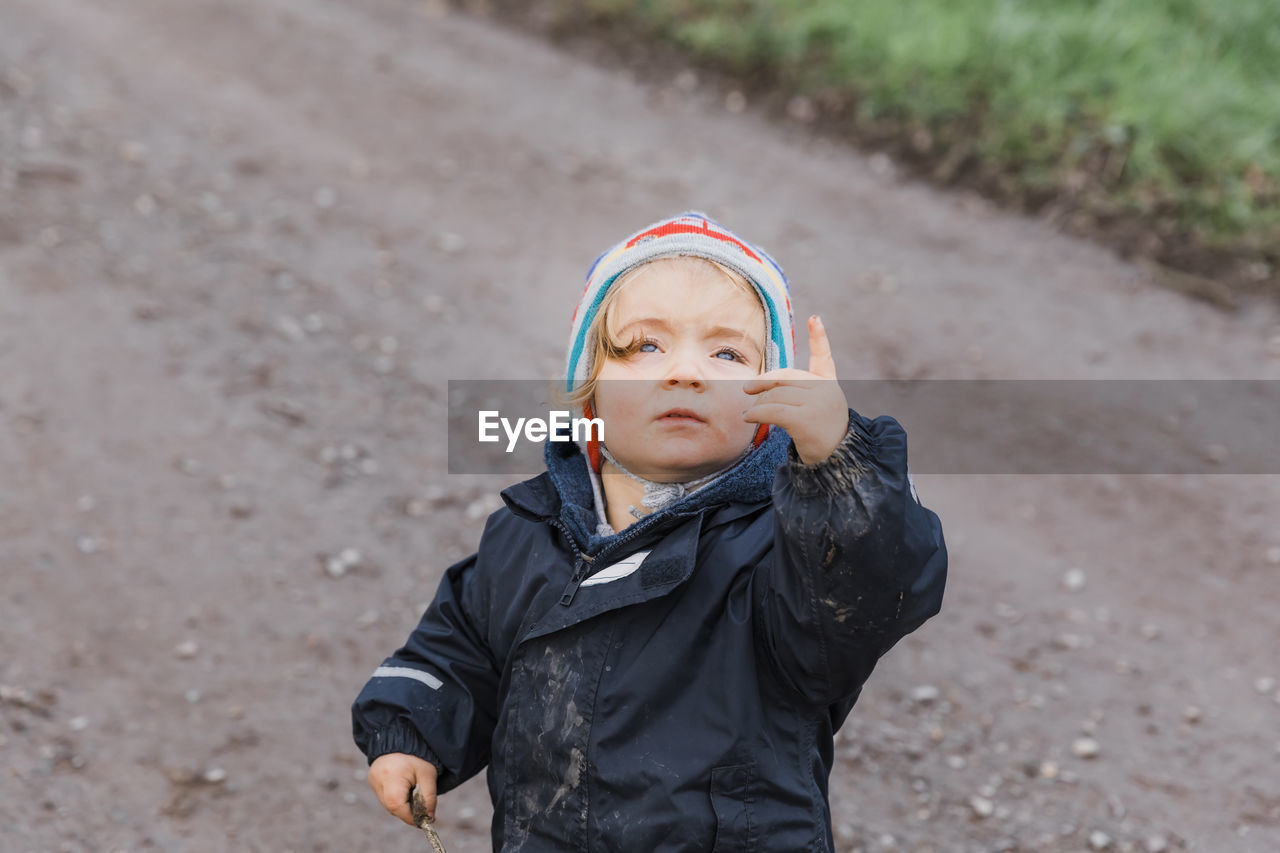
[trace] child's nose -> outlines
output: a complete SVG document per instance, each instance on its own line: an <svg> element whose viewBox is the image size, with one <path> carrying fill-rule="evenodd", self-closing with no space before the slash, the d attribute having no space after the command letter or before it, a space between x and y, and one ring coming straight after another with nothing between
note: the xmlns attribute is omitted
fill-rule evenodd
<svg viewBox="0 0 1280 853"><path fill-rule="evenodd" d="M694 353L678 349L673 351L668 360L664 381L668 385L689 385L700 388L705 380L701 362Z"/></svg>

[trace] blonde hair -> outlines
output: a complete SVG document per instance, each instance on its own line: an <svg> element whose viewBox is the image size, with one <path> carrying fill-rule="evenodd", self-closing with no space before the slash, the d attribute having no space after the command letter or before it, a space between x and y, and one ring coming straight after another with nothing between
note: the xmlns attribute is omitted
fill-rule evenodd
<svg viewBox="0 0 1280 853"><path fill-rule="evenodd" d="M588 376L572 392L559 394L563 404L578 408L593 399L600 373L606 360L624 358L637 351L644 341L638 333L631 341L623 343L613 338L609 330L608 317L622 290L652 264L667 261L691 262L711 267L718 271L738 289L751 295L760 309L763 340L768 342L768 318L764 303L755 286L737 271L715 260L691 255L679 255L654 259L627 270L608 289L586 336L593 353ZM763 372L766 360L762 358L757 372Z"/></svg>

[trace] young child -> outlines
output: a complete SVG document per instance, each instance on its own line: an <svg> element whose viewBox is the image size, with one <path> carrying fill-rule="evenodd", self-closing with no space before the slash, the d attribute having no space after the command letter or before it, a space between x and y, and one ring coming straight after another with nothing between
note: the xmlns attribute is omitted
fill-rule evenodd
<svg viewBox="0 0 1280 853"><path fill-rule="evenodd" d="M838 383L825 328L817 317L809 318L809 370L796 369L788 282L770 256L699 213L688 213L643 229L597 259L573 319L565 388L582 413L603 420L603 439L545 444L546 473L502 491L506 506L489 517L476 552L448 568L435 598L406 644L374 672L353 706L355 739L370 761L369 781L386 809L411 824L411 791L433 815L437 797L488 766L494 851L833 851L828 790L834 737L880 656L940 609L947 559L939 519L919 503L908 474L905 431L890 417L866 418L849 408Z"/></svg>

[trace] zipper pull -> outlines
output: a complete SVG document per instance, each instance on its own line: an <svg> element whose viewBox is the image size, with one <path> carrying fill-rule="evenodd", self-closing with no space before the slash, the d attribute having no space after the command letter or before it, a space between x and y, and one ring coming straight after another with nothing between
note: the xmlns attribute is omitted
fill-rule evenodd
<svg viewBox="0 0 1280 853"><path fill-rule="evenodd" d="M566 586L559 602L561 606L568 606L572 603L577 591L587 574L587 567L594 559L580 552L575 563L574 572L572 577Z"/></svg>

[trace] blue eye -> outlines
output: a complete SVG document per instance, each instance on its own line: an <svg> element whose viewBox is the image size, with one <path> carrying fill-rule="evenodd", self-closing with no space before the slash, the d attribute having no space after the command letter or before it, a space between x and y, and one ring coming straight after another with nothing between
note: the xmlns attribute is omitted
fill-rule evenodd
<svg viewBox="0 0 1280 853"><path fill-rule="evenodd" d="M657 351L657 344L649 339L640 344L639 351L642 352L653 352ZM652 349L645 349L648 347L652 347Z"/></svg>
<svg viewBox="0 0 1280 853"><path fill-rule="evenodd" d="M725 355L729 356L730 360L742 360L743 358L741 354L731 349L724 349L716 353L717 357Z"/></svg>

